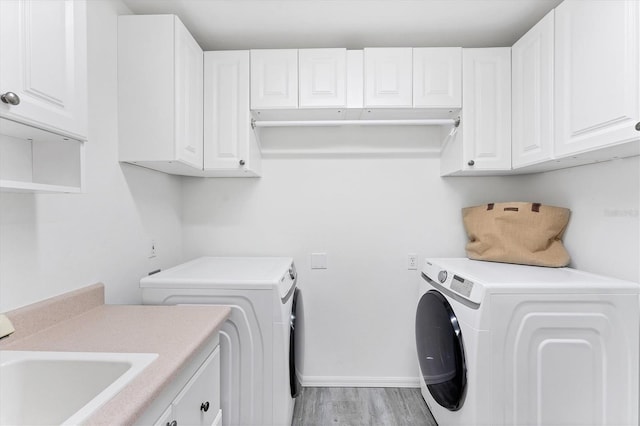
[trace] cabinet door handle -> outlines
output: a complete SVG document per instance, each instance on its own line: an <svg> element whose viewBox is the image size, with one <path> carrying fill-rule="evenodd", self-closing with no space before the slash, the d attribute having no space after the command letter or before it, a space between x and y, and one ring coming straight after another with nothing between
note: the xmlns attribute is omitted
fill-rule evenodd
<svg viewBox="0 0 640 426"><path fill-rule="evenodd" d="M170 422L167 422L166 426L177 426L177 422L178 421L174 420Z"/></svg>
<svg viewBox="0 0 640 426"><path fill-rule="evenodd" d="M467 164L469 165L467 166L474 166L475 162L474 160L469 160Z"/></svg>
<svg viewBox="0 0 640 426"><path fill-rule="evenodd" d="M201 411L206 412L208 411L210 404L207 400L206 402L202 403L200 409Z"/></svg>
<svg viewBox="0 0 640 426"><path fill-rule="evenodd" d="M239 162L240 166L244 166L245 164L245 160L241 159Z"/></svg>
<svg viewBox="0 0 640 426"><path fill-rule="evenodd" d="M635 129L638 131L640 131L640 122L638 122L637 124L636 122Z"/></svg>
<svg viewBox="0 0 640 426"><path fill-rule="evenodd" d="M16 93L12 92L7 92L1 95L0 96L0 100L4 103L12 105L17 105L20 103L20 99L18 95Z"/></svg>

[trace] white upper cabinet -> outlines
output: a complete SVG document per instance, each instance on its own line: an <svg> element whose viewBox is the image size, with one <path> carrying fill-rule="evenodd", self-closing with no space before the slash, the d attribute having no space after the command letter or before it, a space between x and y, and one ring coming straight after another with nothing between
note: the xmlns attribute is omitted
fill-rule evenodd
<svg viewBox="0 0 640 426"><path fill-rule="evenodd" d="M84 1L62 0L37 1L27 0L1 0L0 13L2 20L0 27L0 93L4 95L0 107L0 116L81 140L87 140L87 115L86 22L86 5Z"/></svg>
<svg viewBox="0 0 640 426"><path fill-rule="evenodd" d="M640 119L640 1L588 1L566 0L555 9L555 151L558 156L576 154L599 148L640 140L640 132L635 128Z"/></svg>
<svg viewBox="0 0 640 426"><path fill-rule="evenodd" d="M511 169L511 48L478 48L476 49L463 49L463 110L461 116L461 128L445 142L441 156L441 175L484 174L496 172L505 172Z"/></svg>
<svg viewBox="0 0 640 426"><path fill-rule="evenodd" d="M175 128L176 154L179 160L198 168L202 168L203 153L203 51L188 31L176 17L174 23L175 47L175 101L176 105L175 112Z"/></svg>
<svg viewBox="0 0 640 426"><path fill-rule="evenodd" d="M364 108L371 108L379 107L386 108L398 107L403 108L409 108L413 107L412 60L412 48L364 48Z"/></svg>
<svg viewBox="0 0 640 426"><path fill-rule="evenodd" d="M463 85L465 89L463 95L464 112L462 118L462 123L464 138L464 167L468 170L511 170L511 67L510 48L486 48L482 49L463 49Z"/></svg>
<svg viewBox="0 0 640 426"><path fill-rule="evenodd" d="M346 49L340 48L333 49L302 49L298 51L299 71L299 108L322 108L329 107L342 108L346 107L347 55Z"/></svg>
<svg viewBox="0 0 640 426"><path fill-rule="evenodd" d="M119 123L119 160L170 173L199 175L203 171L203 52L176 15L123 15L118 18L118 101Z"/></svg>
<svg viewBox="0 0 640 426"><path fill-rule="evenodd" d="M249 51L218 51L204 53L204 176L258 176L260 169L259 149L250 123L251 119L249 107Z"/></svg>
<svg viewBox="0 0 640 426"><path fill-rule="evenodd" d="M462 48L413 48L413 107L418 108L460 108L462 101Z"/></svg>
<svg viewBox="0 0 640 426"><path fill-rule="evenodd" d="M298 49L267 49L265 50L251 50L251 109L285 109L298 108Z"/></svg>
<svg viewBox="0 0 640 426"><path fill-rule="evenodd" d="M514 169L542 162L551 159L553 154L554 90L553 78L554 70L554 11L548 14L519 40L512 46L512 164Z"/></svg>

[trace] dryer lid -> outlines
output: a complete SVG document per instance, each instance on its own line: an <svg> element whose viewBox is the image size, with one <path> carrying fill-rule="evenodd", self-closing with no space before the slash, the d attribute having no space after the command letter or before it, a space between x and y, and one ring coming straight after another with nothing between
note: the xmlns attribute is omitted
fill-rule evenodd
<svg viewBox="0 0 640 426"><path fill-rule="evenodd" d="M187 288L244 289L272 289L277 287L282 295L286 295L289 291L292 284L289 271L293 266L293 259L285 257L202 257L144 278L140 282L140 288Z"/></svg>

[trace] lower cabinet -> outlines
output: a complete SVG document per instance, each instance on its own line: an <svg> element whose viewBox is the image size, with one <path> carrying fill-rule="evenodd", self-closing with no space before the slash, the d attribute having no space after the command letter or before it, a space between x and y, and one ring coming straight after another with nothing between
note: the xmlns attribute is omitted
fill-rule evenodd
<svg viewBox="0 0 640 426"><path fill-rule="evenodd" d="M137 425L176 426L209 426L222 424L222 412L220 402L220 356L219 337L217 336L207 346L180 370L176 377L165 389L137 421Z"/></svg>
<svg viewBox="0 0 640 426"><path fill-rule="evenodd" d="M208 426L221 424L222 414L220 407L220 352L218 346L180 392L171 404L155 424L159 426L196 425Z"/></svg>

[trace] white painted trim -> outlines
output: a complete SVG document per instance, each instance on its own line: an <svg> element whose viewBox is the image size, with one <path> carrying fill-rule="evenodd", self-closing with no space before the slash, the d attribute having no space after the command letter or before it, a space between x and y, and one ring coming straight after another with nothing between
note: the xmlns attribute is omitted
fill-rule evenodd
<svg viewBox="0 0 640 426"><path fill-rule="evenodd" d="M418 377L369 377L347 376L303 376L301 384L305 387L388 387L417 388L420 386Z"/></svg>

